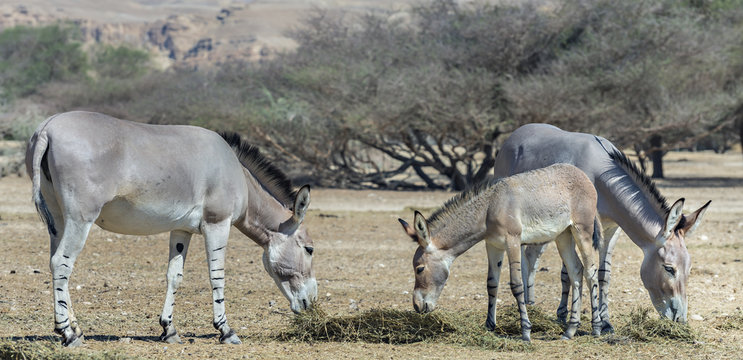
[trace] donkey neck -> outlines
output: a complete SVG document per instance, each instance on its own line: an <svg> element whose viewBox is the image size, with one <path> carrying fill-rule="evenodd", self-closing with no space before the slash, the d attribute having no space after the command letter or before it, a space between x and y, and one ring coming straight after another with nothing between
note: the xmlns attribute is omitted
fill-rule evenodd
<svg viewBox="0 0 743 360"><path fill-rule="evenodd" d="M461 195L434 215L431 230L432 237L436 243L436 247L448 253L451 257L456 258L472 247L484 238L487 229L486 220L489 202L486 193L490 193L489 189L477 190L474 196Z"/></svg>
<svg viewBox="0 0 743 360"><path fill-rule="evenodd" d="M663 228L665 217L663 199L657 199L642 188L643 184L638 184L622 169L617 167L602 174L595 180L599 196L599 202L598 206L600 214L609 218L619 225L632 241L638 246L644 249L656 246L655 238Z"/></svg>
<svg viewBox="0 0 743 360"><path fill-rule="evenodd" d="M246 180L247 190L242 218L238 220L236 227L247 236L260 245L265 247L270 240L269 234L277 232L281 224L291 218L292 214L282 203L268 192L264 188L261 184L248 170L244 170Z"/></svg>

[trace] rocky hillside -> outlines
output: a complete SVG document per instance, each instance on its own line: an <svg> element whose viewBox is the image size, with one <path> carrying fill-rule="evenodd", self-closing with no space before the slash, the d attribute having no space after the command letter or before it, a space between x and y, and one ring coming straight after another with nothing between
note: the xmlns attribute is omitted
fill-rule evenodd
<svg viewBox="0 0 743 360"><path fill-rule="evenodd" d="M17 25L36 26L62 21L69 21L79 25L86 46L102 43L120 44L125 43L150 51L160 67L198 67L238 60L258 61L270 57L278 51L292 48L295 44L285 35L286 31L299 24L304 14L315 9L322 9L334 12L362 12L383 9L401 8L408 1L398 2L386 0L308 1L294 0L225 1L193 0L78 0L11 0L0 5L0 30Z"/></svg>

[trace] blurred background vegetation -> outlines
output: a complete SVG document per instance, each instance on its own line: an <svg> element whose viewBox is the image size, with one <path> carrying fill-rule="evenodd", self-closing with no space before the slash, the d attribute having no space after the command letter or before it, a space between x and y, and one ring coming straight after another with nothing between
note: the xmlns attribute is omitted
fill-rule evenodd
<svg viewBox="0 0 743 360"><path fill-rule="evenodd" d="M567 130L593 133L606 137L622 148L635 149L643 169L652 158L654 176L662 177L662 154L673 149L711 149L721 153L740 141L743 128L743 0L697 0L675 1L625 0L526 2L510 5L459 5L455 0L435 0L401 12L378 12L362 15L331 15L318 9L290 34L299 47L262 63L234 62L209 68L154 70L147 53L130 47L105 45L83 50L75 25L62 23L40 28L15 27L0 32L0 137L26 140L39 122L53 113L76 109L93 110L122 118L155 124L192 124L212 129L238 131L266 152L294 177L325 186L401 188L448 188L461 191L489 174L500 143L518 126L532 122L550 123Z"/></svg>

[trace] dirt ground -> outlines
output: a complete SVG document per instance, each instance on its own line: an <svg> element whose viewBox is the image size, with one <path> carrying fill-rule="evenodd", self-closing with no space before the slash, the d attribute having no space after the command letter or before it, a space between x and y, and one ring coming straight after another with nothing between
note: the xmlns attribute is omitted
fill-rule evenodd
<svg viewBox="0 0 743 360"><path fill-rule="evenodd" d="M474 359L525 356L540 358L741 358L743 330L721 331L715 327L726 315L741 314L743 283L743 241L738 233L743 226L743 157L740 152L720 155L705 153L670 153L664 165L668 179L657 182L661 191L670 201L685 196L687 214L711 199L712 204L701 226L687 242L693 265L688 286L690 325L702 334L699 343L626 343L613 345L584 335L572 341L535 340L533 353L503 353L440 343L397 345L357 343L304 343L276 341L273 337L288 325L290 317L289 305L261 266L261 249L235 230L231 235L226 267L226 294L229 322L244 342L239 346L220 345L211 323L211 299L202 237L194 237L184 273L185 279L178 292L174 320L185 344L175 345L156 342L161 329L157 322L164 302L168 239L166 234L139 237L114 234L94 227L76 264L69 286L76 314L87 338L80 351L90 353L109 351L149 358L446 358ZM406 192L315 189L306 223L315 242L315 269L324 310L332 314L354 313L352 302L362 311L373 308L412 309L413 270L410 262L416 246L404 235L396 218L412 219L413 209L421 209L426 216L454 194L445 192ZM47 234L30 200L31 184L27 179L13 176L0 179L0 339L54 341L51 291ZM450 278L437 306L444 311L481 310L484 322L487 303L485 280L488 263L482 242L454 262ZM633 307L652 305L639 277L641 250L622 234L614 256L610 307L615 325L619 325ZM553 245L542 258L536 286L537 306L552 313L559 302L559 258ZM510 293L499 293L499 306L515 303Z"/></svg>

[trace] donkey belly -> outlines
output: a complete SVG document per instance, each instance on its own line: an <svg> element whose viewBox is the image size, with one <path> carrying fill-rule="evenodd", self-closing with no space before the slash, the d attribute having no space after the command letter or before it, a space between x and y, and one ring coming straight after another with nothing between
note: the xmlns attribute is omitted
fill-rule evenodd
<svg viewBox="0 0 743 360"><path fill-rule="evenodd" d="M106 230L122 234L139 235L148 235L177 230L182 230L194 233L199 233L199 226L201 218L200 209L194 205L184 206L177 204L161 204L155 203L143 205L136 205L124 199L117 198L104 205L96 222L97 225Z"/></svg>
<svg viewBox="0 0 743 360"><path fill-rule="evenodd" d="M571 221L569 215L555 215L553 216L537 217L522 219L521 244L541 244L553 241L556 237L562 233L571 225Z"/></svg>

